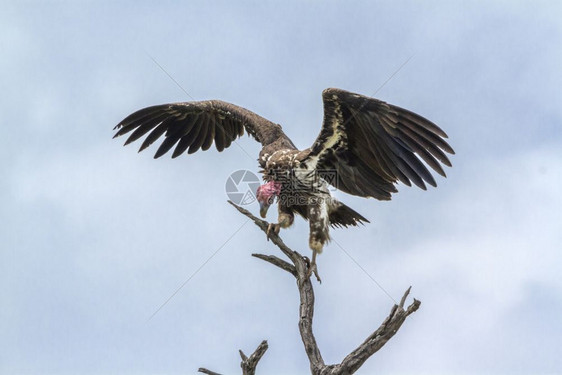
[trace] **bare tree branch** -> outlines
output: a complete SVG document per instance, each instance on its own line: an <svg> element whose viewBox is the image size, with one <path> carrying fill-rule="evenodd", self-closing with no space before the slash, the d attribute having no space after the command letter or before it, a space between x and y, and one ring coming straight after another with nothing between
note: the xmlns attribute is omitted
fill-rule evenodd
<svg viewBox="0 0 562 375"><path fill-rule="evenodd" d="M205 368L199 368L198 371L199 372L209 375L222 375L219 373L217 373L209 370Z"/></svg>
<svg viewBox="0 0 562 375"><path fill-rule="evenodd" d="M410 293L411 287L406 290L399 304L393 306L388 317L382 323L367 339L348 355L338 364L326 365L322 357L312 329L315 298L312 284L309 275L310 263L307 258L287 247L279 236L271 232L268 237L290 260L292 264L273 255L251 254L292 274L296 279L300 298L299 317L299 329L301 337L310 365L311 375L346 375L355 373L364 363L371 356L386 344L397 332L407 317L418 309L421 303L416 299L404 310L405 302ZM263 341L249 358L240 350L242 360L241 365L244 375L254 375L256 365L267 349L267 342ZM266 235L269 223L256 217L248 211L229 201L238 211L252 220ZM213 375L218 374L200 367L199 371Z"/></svg>
<svg viewBox="0 0 562 375"><path fill-rule="evenodd" d="M299 290L300 300L299 329L301 336L311 367L312 373L317 373L317 371L325 366L324 362L312 331L312 324L314 312L314 302L315 300L313 288L310 280L307 276L309 263L307 259L297 252L288 248L277 234L271 233L268 238L292 261L296 271L297 286ZM267 222L256 217L248 211L236 205L229 201L237 210L249 218L263 231L267 234L267 229L269 225Z"/></svg>
<svg viewBox="0 0 562 375"><path fill-rule="evenodd" d="M286 256L294 262L296 257L302 257L300 254L286 246L280 237L276 233L270 232L269 238ZM267 235L267 231L269 224L267 221L259 219L253 215L245 209L235 204L231 201L227 201L240 212L246 216L250 219Z"/></svg>
<svg viewBox="0 0 562 375"><path fill-rule="evenodd" d="M268 349L268 344L266 340L263 340L251 356L247 357L242 350L238 350L242 360L240 365L242 369L242 375L255 375L256 367L259 361ZM210 375L222 375L220 374L205 368L199 368L198 371L199 372Z"/></svg>
<svg viewBox="0 0 562 375"><path fill-rule="evenodd" d="M297 276L297 272L295 267L289 263L275 256L271 255L257 254L255 253L251 255L253 256L260 259L261 259L270 263L292 274L296 277Z"/></svg>
<svg viewBox="0 0 562 375"><path fill-rule="evenodd" d="M268 344L266 340L263 340L251 356L247 357L240 349L239 352L242 359L241 366L244 375L255 375L255 370L257 365L259 361L268 349Z"/></svg>
<svg viewBox="0 0 562 375"><path fill-rule="evenodd" d="M355 372L363 365L366 360L386 344L397 332L405 320L407 316L416 311L419 307L421 303L415 299L405 312L403 307L406 299L410 291L411 286L402 297L400 305L393 306L389 315L378 329L373 333L356 349L349 354L340 364L335 366L333 373L342 374L350 373L351 374Z"/></svg>

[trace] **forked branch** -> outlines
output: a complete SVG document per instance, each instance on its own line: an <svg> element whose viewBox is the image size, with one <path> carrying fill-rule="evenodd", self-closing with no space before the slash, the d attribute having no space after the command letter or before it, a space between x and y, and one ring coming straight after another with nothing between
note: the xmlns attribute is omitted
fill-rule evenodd
<svg viewBox="0 0 562 375"><path fill-rule="evenodd" d="M421 303L415 299L408 307L404 308L405 302L410 292L411 287L405 292L399 304L392 307L389 315L377 329L361 344L338 364L326 365L322 357L312 330L312 326L314 310L314 293L308 270L311 262L299 253L288 248L276 233L270 233L269 238L289 259L291 263L272 255L252 254L253 256L272 264L293 275L296 279L300 297L299 318L299 330L309 361L312 375L345 375L355 373L365 362L371 356L386 344L397 332L407 317L418 309ZM236 209L254 222L266 235L269 223L256 217L246 210L229 201ZM260 359L260 354L255 363Z"/></svg>
<svg viewBox="0 0 562 375"><path fill-rule="evenodd" d="M242 360L240 364L242 371L242 375L255 375L256 367L259 361L268 349L268 344L266 340L263 340L251 356L247 357L242 350L238 350ZM199 368L197 371L209 375L222 375L215 372L204 368Z"/></svg>

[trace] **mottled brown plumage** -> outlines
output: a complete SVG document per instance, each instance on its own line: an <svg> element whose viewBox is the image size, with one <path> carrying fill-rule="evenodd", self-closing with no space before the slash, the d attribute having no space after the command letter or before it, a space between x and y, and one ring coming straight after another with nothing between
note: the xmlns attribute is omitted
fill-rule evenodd
<svg viewBox="0 0 562 375"><path fill-rule="evenodd" d="M172 150L173 158L185 153L191 154L199 150L208 150L213 144L220 153L246 131L263 145L258 160L267 184L276 184L258 194L263 216L274 199L278 198L279 224L273 226L272 230L290 226L296 213L310 221L310 244L315 256L329 239L328 226L355 226L368 220L330 195L329 185L352 195L387 200L397 191L395 184L399 181L409 186L413 183L426 190L426 183L436 187L436 182L426 166L445 177L441 164L452 166L445 153L455 154L444 139L448 136L434 123L412 112L376 99L334 88L323 90L324 117L320 134L310 148L299 151L278 125L244 108L217 100L165 104L142 109L130 115L117 125L115 137L130 133L125 145L146 136L138 151L143 150L159 139L164 138L155 154L155 159Z"/></svg>

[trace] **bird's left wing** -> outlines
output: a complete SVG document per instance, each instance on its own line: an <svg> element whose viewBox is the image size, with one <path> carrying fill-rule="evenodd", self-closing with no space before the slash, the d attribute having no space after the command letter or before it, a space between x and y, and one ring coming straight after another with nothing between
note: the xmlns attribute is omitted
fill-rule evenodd
<svg viewBox="0 0 562 375"><path fill-rule="evenodd" d="M436 182L420 158L440 175L446 176L440 164L452 166L444 152L454 154L453 150L444 139L448 136L436 125L421 116L402 108L388 104L379 100L339 89L330 88L323 91L324 113L323 125L320 134L310 149L310 153L301 161L309 170L313 169L320 173L336 172L327 181L339 189L350 194L384 200L389 200L392 193L397 192L395 185L399 180L410 187L412 182L422 189L426 189L424 181L435 187Z"/></svg>
<svg viewBox="0 0 562 375"><path fill-rule="evenodd" d="M166 153L175 146L172 156L174 158L185 152L192 154L200 149L204 151L210 148L213 142L219 152L229 147L234 140L243 135L245 130L264 146L280 139L292 144L283 132L280 125L274 123L244 108L225 102L217 100L185 102L157 105L139 110L130 115L123 120L113 129L118 131L113 138L132 132L126 141L125 146L149 133L141 145L139 153L164 135L164 139L153 157L157 158Z"/></svg>

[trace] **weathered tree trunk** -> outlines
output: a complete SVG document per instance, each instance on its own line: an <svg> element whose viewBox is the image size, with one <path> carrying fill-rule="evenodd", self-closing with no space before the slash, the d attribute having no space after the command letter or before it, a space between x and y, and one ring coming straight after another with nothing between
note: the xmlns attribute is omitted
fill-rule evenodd
<svg viewBox="0 0 562 375"><path fill-rule="evenodd" d="M295 277L300 298L299 317L299 330L310 365L311 375L345 375L355 373L365 362L371 356L384 346L397 332L407 317L418 309L421 303L416 299L405 309L404 305L411 288L407 289L398 305L393 306L388 316L379 327L362 343L338 364L326 365L321 354L312 330L315 297L313 287L309 275L310 260L299 253L288 248L277 234L270 233L269 237L272 241L289 259L290 263L273 255L255 254L251 255L277 266ZM240 352L242 359L241 366L244 375L254 375L257 364L267 349L267 342L263 341L251 356L247 358L241 350ZM246 210L230 202L239 211L250 219L263 231L267 233L269 223L256 217ZM214 375L220 375L200 367L199 372Z"/></svg>

